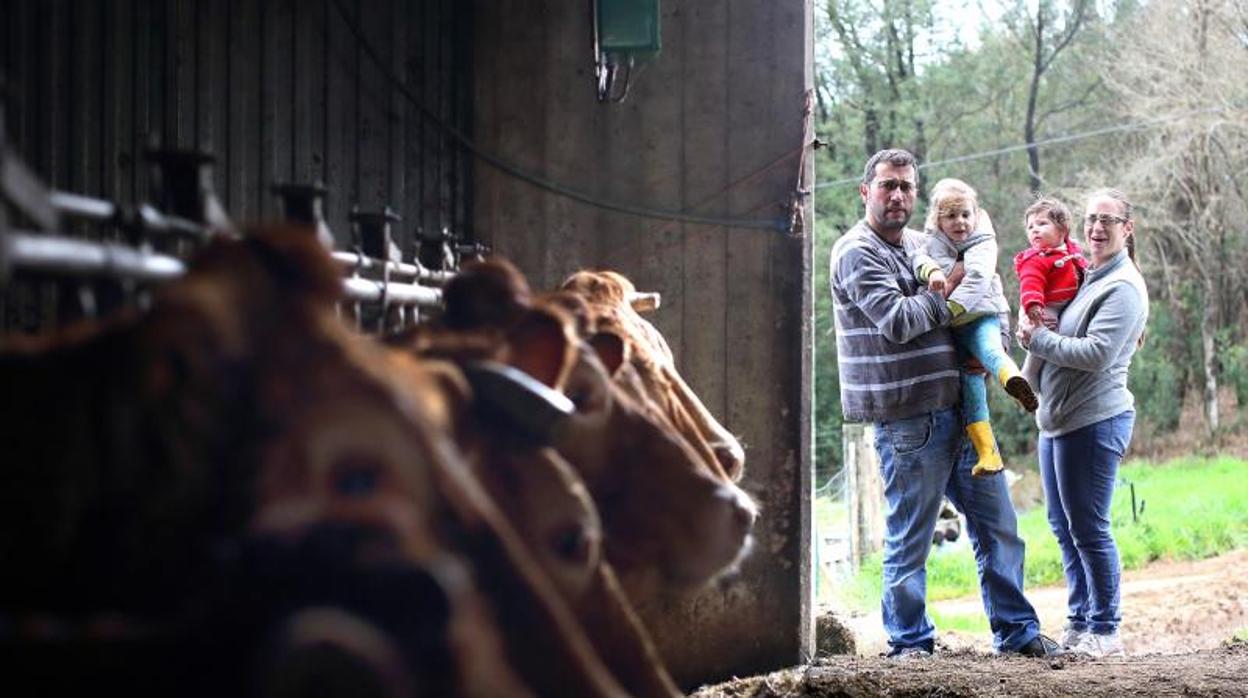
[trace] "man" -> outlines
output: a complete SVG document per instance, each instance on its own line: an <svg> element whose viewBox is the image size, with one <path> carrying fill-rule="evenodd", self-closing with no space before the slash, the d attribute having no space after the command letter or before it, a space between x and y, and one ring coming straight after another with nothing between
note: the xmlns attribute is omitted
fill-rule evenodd
<svg viewBox="0 0 1248 698"><path fill-rule="evenodd" d="M886 500L882 612L893 658L923 657L932 653L935 629L925 611L925 564L942 498L946 495L965 516L979 568L981 592L998 652L1044 657L1060 652L1055 642L1040 633L1037 615L1022 593L1024 546L1016 531L1016 518L1003 477L973 478L970 473L977 457L964 441L959 402L959 369L953 341L947 327L951 316L943 296L920 286L911 269L909 254L920 245L921 232L905 227L913 212L918 183L915 156L904 150L883 150L868 159L860 189L866 217L835 242L831 255L831 291L833 296L843 412L846 420L873 422Z"/></svg>

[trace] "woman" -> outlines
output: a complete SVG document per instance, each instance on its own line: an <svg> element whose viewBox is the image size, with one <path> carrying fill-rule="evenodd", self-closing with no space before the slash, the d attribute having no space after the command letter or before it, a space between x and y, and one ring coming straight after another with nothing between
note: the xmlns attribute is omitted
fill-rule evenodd
<svg viewBox="0 0 1248 698"><path fill-rule="evenodd" d="M1062 550L1069 605L1068 623L1060 641L1073 652L1098 656L1125 654L1119 635L1120 564L1108 516L1118 467L1130 441L1134 420L1133 397L1127 387L1128 366L1141 340L1150 306L1145 283L1135 263L1132 206L1121 192L1104 188L1090 195L1082 224L1092 261L1080 290L1062 314L1055 332L1024 317L1017 333L1021 344L1044 363L1039 382L1040 406L1036 414L1040 433L1038 451L1049 522Z"/></svg>

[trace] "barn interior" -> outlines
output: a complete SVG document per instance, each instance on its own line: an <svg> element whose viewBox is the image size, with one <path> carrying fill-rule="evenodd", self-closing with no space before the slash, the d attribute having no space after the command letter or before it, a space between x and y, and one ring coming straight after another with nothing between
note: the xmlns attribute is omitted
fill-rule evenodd
<svg viewBox="0 0 1248 698"><path fill-rule="evenodd" d="M420 0L4 0L0 78L0 355L26 352L43 337L169 307L161 287L179 283L223 229L246 236L264 221L286 221L320 233L344 282L333 315L362 335L388 335L439 321L448 284L475 258L510 259L535 291L555 289L580 269L611 269L662 300L644 316L666 341L679 376L744 449L744 472L734 483L758 505L749 552L729 570L695 586L634 599L660 662L678 690L798 664L814 654L810 539L812 351L812 10L810 0L588 0L583 2ZM111 607L85 608L86 599L64 599L79 623L15 595L22 584L8 587L0 621L4 654L40 679L78 687L96 674L116 678L116 667L164 666L170 682L208 672L193 641L172 645L130 632ZM41 439L126 441L125 405L83 396L84 421L43 433ZM432 654L398 669L425 692L492 693L508 682L442 685ZM307 358L283 343L285 323L254 335L272 359L249 370L292 371ZM23 381L53 415L81 375L70 373ZM250 289L229 308L245 326L266 300ZM591 677L555 692L586 696L619 688ZM19 425L28 405L6 386L4 422ZM386 578L394 584L446 584L440 573ZM564 653L535 646L524 655L559 668ZM163 598L164 576L147 569L150 598ZM337 388L301 386L310 400L332 400ZM1 461L42 452L0 444ZM521 666L519 683L544 694L548 688ZM79 568L62 564L23 577L70 574ZM664 683L640 689L620 679L627 692L662 694ZM291 562L302 574L316 575L316 559ZM100 353L89 375L113 372ZM293 676L310 670L294 661L279 665ZM143 489L142 471L121 490ZM148 561L154 571L180 559ZM10 487L6 502L28 496Z"/></svg>

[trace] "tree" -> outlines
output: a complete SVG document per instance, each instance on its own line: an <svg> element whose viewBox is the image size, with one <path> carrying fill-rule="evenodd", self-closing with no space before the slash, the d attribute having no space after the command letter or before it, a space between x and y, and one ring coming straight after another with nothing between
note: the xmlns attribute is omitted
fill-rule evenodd
<svg viewBox="0 0 1248 698"><path fill-rule="evenodd" d="M1146 263L1172 313L1193 329L1199 338L1199 361L1205 420L1211 434L1221 426L1217 401L1219 344L1242 340L1241 317L1248 290L1240 272L1248 260L1244 231L1248 215L1248 91L1242 77L1248 69L1243 0L1153 0L1129 29L1131 38L1107 69L1107 80L1128 118L1151 124L1129 141L1124 179L1139 201L1143 219L1137 226L1150 253Z"/></svg>
<svg viewBox="0 0 1248 698"><path fill-rule="evenodd" d="M1030 73L1027 85L1026 111L1023 122L1023 134L1028 159L1030 191L1039 193L1043 189L1037 133L1047 116L1085 105L1099 85L1099 80L1093 78L1088 84L1079 86L1068 99L1056 102L1046 109L1041 106L1040 95L1045 79L1059 57L1085 28L1093 13L1091 0L1076 0L1064 11L1057 8L1052 0L1041 0L1035 4L1034 12L1029 10L1026 3L1018 3L1007 16L1015 39L1030 57Z"/></svg>
<svg viewBox="0 0 1248 698"><path fill-rule="evenodd" d="M905 145L921 159L925 154L924 120L916 107L919 52L917 44L921 33L930 33L933 23L931 0L883 0L877 3L858 0L827 0L824 8L827 24L838 49L838 58L832 61L832 70L840 75L842 83L850 87L844 95L855 110L861 114L863 125L863 152L868 156L881 148Z"/></svg>

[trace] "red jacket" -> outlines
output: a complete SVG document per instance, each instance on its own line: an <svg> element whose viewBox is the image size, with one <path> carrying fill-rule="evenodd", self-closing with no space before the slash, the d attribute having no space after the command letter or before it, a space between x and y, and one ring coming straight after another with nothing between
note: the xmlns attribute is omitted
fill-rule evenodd
<svg viewBox="0 0 1248 698"><path fill-rule="evenodd" d="M1043 306L1048 303L1070 301L1075 295L1088 264L1076 242L1068 238L1065 245L1056 248L1038 249L1030 247L1019 252L1014 259L1014 267L1020 281L1020 302L1024 312L1033 305Z"/></svg>

